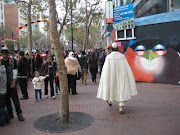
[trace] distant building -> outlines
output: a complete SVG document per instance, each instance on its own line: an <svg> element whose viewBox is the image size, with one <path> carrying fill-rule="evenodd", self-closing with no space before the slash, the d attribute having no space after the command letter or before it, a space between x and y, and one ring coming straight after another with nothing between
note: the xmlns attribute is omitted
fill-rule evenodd
<svg viewBox="0 0 180 135"><path fill-rule="evenodd" d="M30 26L32 27L32 31L39 31L40 29L40 23L34 23ZM34 20L31 22L36 21L38 20Z"/></svg>
<svg viewBox="0 0 180 135"><path fill-rule="evenodd" d="M27 33L27 29L26 27L22 29L21 29L18 31L16 31L16 29L23 25L25 25L27 22L26 18L26 14L22 12L21 11L18 7L18 5L16 4L5 4L4 7L5 24L5 26L12 30L13 33L15 34L13 38L15 41L15 39L20 38L26 34ZM10 37L11 38L12 40L12 37Z"/></svg>
<svg viewBox="0 0 180 135"><path fill-rule="evenodd" d="M151 15L158 14L166 12L170 12L172 11L179 10L180 8L180 0L113 0L114 4L114 7L125 5L131 3L133 3L134 9L134 14L135 18L140 17L147 16Z"/></svg>
<svg viewBox="0 0 180 135"><path fill-rule="evenodd" d="M4 2L1 0L0 3L0 26L4 26Z"/></svg>

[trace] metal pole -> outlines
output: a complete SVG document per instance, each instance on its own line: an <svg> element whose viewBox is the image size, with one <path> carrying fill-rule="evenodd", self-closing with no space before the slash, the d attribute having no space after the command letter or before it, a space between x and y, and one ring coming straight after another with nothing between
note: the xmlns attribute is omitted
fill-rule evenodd
<svg viewBox="0 0 180 135"><path fill-rule="evenodd" d="M72 16L72 9L73 5L72 4L72 0L71 1L71 30L72 42L72 52L73 50L73 29Z"/></svg>
<svg viewBox="0 0 180 135"><path fill-rule="evenodd" d="M12 39L12 43L13 43L13 39L14 33L12 31L11 35Z"/></svg>
<svg viewBox="0 0 180 135"><path fill-rule="evenodd" d="M13 36L15 35L13 32L10 34L12 38L12 47L14 48ZM14 50L14 49L13 48L13 50Z"/></svg>

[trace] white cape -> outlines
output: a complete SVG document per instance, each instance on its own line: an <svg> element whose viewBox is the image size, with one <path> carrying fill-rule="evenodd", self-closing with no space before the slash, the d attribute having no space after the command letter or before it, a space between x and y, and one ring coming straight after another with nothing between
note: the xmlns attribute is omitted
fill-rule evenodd
<svg viewBox="0 0 180 135"><path fill-rule="evenodd" d="M106 61L105 61L101 75L97 96L97 98L99 98L110 101L115 101L117 102L126 101L132 98L130 97L136 95L137 95L137 91L134 77L131 69L124 55L118 52L112 52L111 54L106 57Z"/></svg>

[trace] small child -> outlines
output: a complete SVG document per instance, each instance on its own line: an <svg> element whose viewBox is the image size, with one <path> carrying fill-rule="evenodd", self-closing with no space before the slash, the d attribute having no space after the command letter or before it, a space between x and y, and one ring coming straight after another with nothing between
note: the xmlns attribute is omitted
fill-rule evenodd
<svg viewBox="0 0 180 135"><path fill-rule="evenodd" d="M58 71L56 71L55 82L56 95L58 95L58 88L59 90L60 92L60 86L59 79L59 75Z"/></svg>
<svg viewBox="0 0 180 135"><path fill-rule="evenodd" d="M40 75L39 71L35 71L34 76L35 76L32 81L33 85L34 85L35 93L36 102L38 102L38 95L37 97L39 91L40 100L42 97L42 90L41 92L42 81L45 80L46 77L49 77L49 75L44 76L40 76Z"/></svg>

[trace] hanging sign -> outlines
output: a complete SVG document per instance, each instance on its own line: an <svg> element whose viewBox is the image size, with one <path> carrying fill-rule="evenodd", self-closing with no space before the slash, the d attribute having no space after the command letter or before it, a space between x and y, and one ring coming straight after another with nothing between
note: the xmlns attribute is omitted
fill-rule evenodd
<svg viewBox="0 0 180 135"><path fill-rule="evenodd" d="M113 2L111 1L107 1L106 4L106 23L114 23L113 16Z"/></svg>

